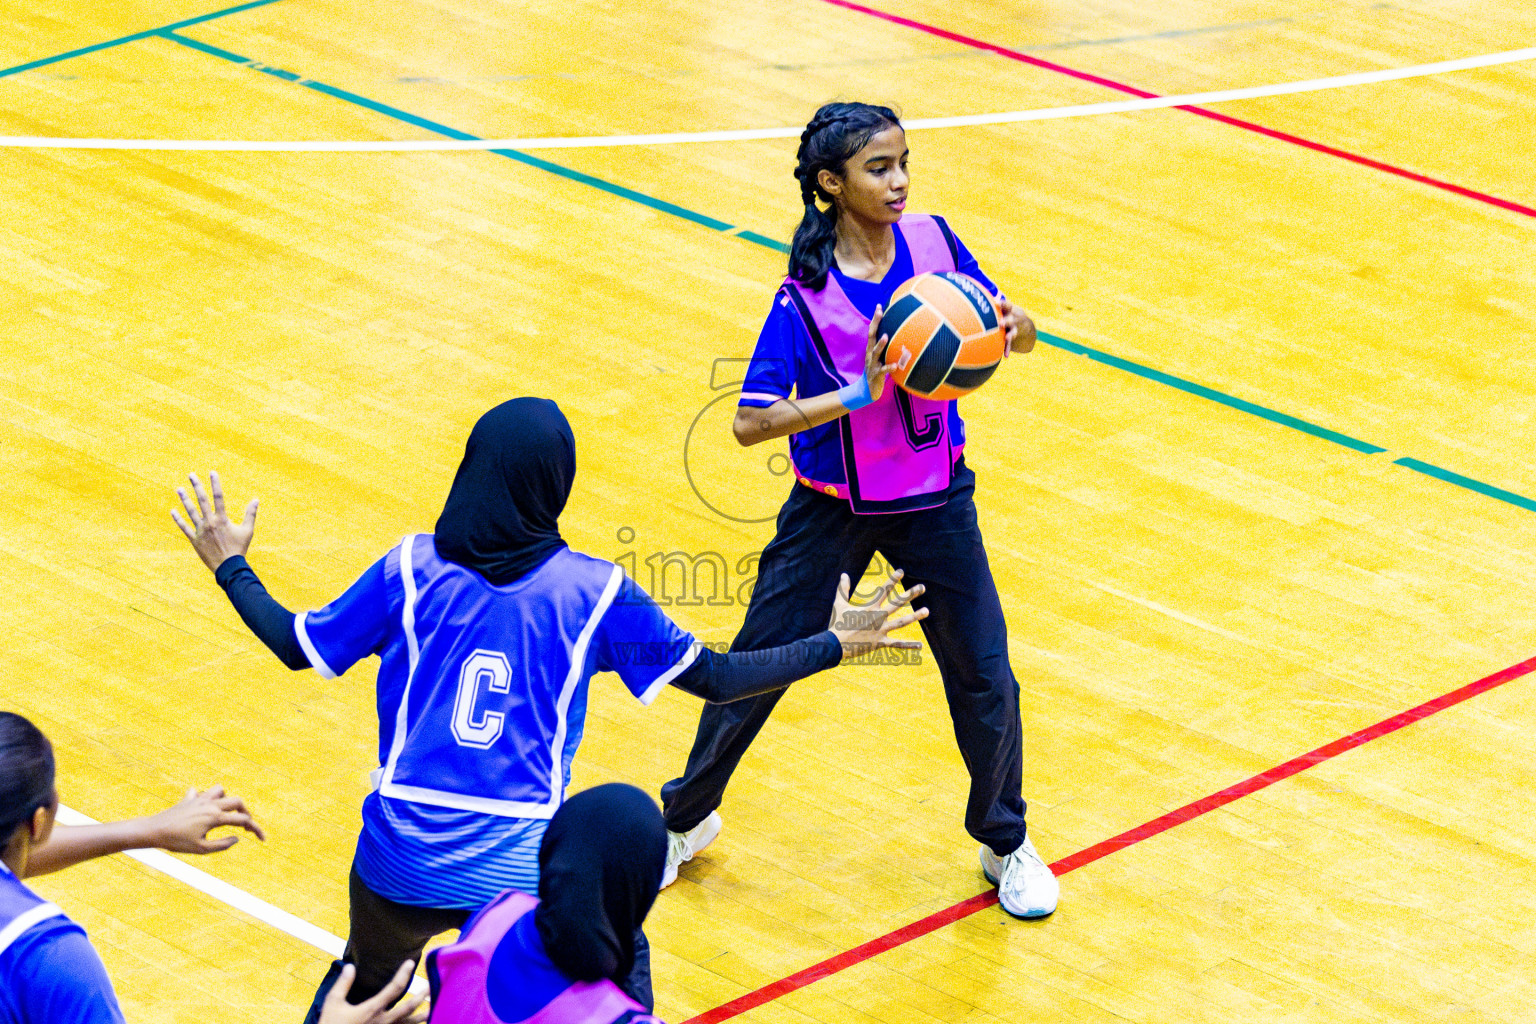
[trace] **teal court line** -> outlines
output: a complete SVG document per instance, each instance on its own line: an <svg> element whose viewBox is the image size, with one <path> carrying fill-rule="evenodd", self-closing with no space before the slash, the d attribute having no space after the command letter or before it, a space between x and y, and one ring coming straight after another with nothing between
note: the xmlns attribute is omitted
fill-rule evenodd
<svg viewBox="0 0 1536 1024"><path fill-rule="evenodd" d="M1536 511L1536 501L1513 492L1507 491L1448 470L1412 458L1404 457L1394 460L1394 464L1401 466L1464 489L1531 511Z"/></svg>
<svg viewBox="0 0 1536 1024"><path fill-rule="evenodd" d="M271 4L279 0L252 0L246 3L156 28L136 33L9 68L0 70L0 78L6 77L46 66L66 60L145 39L167 32L200 24Z"/></svg>
<svg viewBox="0 0 1536 1024"><path fill-rule="evenodd" d="M1043 331L1039 339L1052 346L1166 386L1362 454L1375 455L1388 449L1150 367ZM786 254L787 244L657 198L516 150L491 150L495 154L537 168L731 236ZM311 80L293 72L272 67L166 29L156 33L165 39L325 94L452 139L475 140L475 136L339 88ZM1400 458L1393 463L1460 488L1530 511L1536 511L1536 500L1409 458Z"/></svg>
<svg viewBox="0 0 1536 1024"><path fill-rule="evenodd" d="M482 137L473 135L342 89L304 77L293 72L261 63L224 49L179 34L170 28L152 34L184 46L301 86L451 139L465 141L477 141ZM655 197L516 150L494 149L489 152L588 186L721 233L725 233L787 252L787 248L771 239L720 220Z"/></svg>
<svg viewBox="0 0 1536 1024"><path fill-rule="evenodd" d="M452 139L477 140L475 136L348 91L271 66L180 34L176 30L270 4L278 0L253 0L248 3L1 71L1 77L137 40L158 37L252 69ZM1049 345L1163 385L1362 454L1381 454L1388 449L1115 355L1041 331L1040 340ZM490 152L730 236L785 254L789 247L777 240L658 198L519 151L501 149ZM1529 511L1536 511L1536 500L1415 459L1405 457L1394 460L1394 464L1459 488Z"/></svg>
<svg viewBox="0 0 1536 1024"><path fill-rule="evenodd" d="M1084 356L1090 359L1234 409L1365 454L1376 454L1388 450L1381 447L1268 408L1114 355L1040 331L1039 339L1058 348Z"/></svg>

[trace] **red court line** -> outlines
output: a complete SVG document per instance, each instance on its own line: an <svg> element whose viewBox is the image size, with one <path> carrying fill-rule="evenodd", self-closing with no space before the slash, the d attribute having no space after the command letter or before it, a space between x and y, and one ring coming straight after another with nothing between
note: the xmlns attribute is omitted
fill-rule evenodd
<svg viewBox="0 0 1536 1024"><path fill-rule="evenodd" d="M1536 208L1474 190L1367 157L1194 105L1182 105L1175 108L1235 127L1331 156L1525 216L1536 217ZM1140 98L1153 98L1159 95L1127 84L1062 65L1009 48L846 0L822 0L829 4L917 30L954 42Z"/></svg>
<svg viewBox="0 0 1536 1024"><path fill-rule="evenodd" d="M1232 786L1191 803L1053 863L1051 869L1058 877L1160 834L1354 749L1523 676L1536 672L1536 656L1521 662L1318 748ZM688 1020L683 1024L718 1024L997 904L996 890L989 890L728 1002Z"/></svg>

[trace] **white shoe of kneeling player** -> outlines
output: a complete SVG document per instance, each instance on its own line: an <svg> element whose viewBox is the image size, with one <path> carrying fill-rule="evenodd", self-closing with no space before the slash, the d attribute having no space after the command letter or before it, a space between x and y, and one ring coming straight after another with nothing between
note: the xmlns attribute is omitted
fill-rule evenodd
<svg viewBox="0 0 1536 1024"><path fill-rule="evenodd" d="M668 832L668 846L666 864L660 888L664 889L676 880L679 866L709 845L718 836L723 824L719 811L713 811L705 820L686 833Z"/></svg>
<svg viewBox="0 0 1536 1024"><path fill-rule="evenodd" d="M1004 910L1016 917L1027 919L1046 917L1055 911L1059 897L1059 883L1054 874L1035 849L1027 836L1021 846L1006 857L1000 857L984 844L980 850L981 868L988 881L998 886L999 900Z"/></svg>

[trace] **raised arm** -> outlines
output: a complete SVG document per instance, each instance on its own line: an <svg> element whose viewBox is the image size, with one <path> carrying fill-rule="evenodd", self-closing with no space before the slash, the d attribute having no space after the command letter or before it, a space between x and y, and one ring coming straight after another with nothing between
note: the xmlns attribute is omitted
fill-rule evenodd
<svg viewBox="0 0 1536 1024"><path fill-rule="evenodd" d="M195 474L188 475L196 505L183 487L176 490L187 518L173 508L171 516L251 631L290 669L299 670L312 667L296 634L294 614L270 595L245 558L253 537L259 499L251 499L240 524L228 519L220 477L216 471L209 474L210 498Z"/></svg>
<svg viewBox="0 0 1536 1024"><path fill-rule="evenodd" d="M890 633L926 617L926 609L900 616L898 611L924 592L920 585L901 592L897 572L868 604L853 605L846 573L841 581L828 630L778 648L726 654L710 650L672 620L653 598L626 576L592 640L596 671L615 671L634 695L648 705L669 683L711 703L724 703L783 688L796 681L838 664L846 657L855 657L881 647L919 648L918 642L897 640ZM814 614L818 617L828 611L818 600Z"/></svg>
<svg viewBox="0 0 1536 1024"><path fill-rule="evenodd" d="M209 840L208 835L212 829L227 826L240 828L264 840L264 832L251 815L242 799L226 794L222 786L215 786L201 793L191 788L180 802L157 814L125 821L78 826L55 825L47 841L33 848L28 859L26 872L29 877L54 872L88 860L133 849L158 848L184 853L208 854L225 850L238 843L238 837L231 835Z"/></svg>

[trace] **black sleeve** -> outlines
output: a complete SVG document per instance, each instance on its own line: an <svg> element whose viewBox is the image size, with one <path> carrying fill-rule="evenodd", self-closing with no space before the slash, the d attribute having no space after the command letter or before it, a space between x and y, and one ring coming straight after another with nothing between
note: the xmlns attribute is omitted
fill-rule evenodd
<svg viewBox="0 0 1536 1024"><path fill-rule="evenodd" d="M298 670L310 668L310 663L299 642L294 623L294 615L270 595L244 557L234 555L221 563L215 573L215 580L225 592L237 612L248 627L289 669Z"/></svg>
<svg viewBox="0 0 1536 1024"><path fill-rule="evenodd" d="M776 648L723 654L703 647L693 663L672 681L673 685L710 703L726 703L784 688L796 681L838 664L842 657L842 645L829 629L809 638Z"/></svg>

